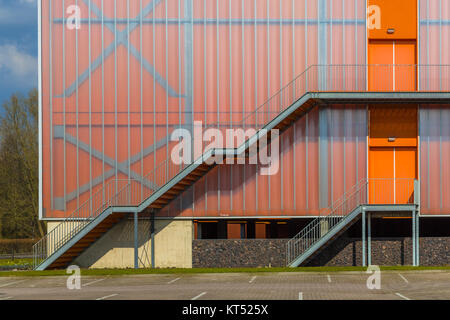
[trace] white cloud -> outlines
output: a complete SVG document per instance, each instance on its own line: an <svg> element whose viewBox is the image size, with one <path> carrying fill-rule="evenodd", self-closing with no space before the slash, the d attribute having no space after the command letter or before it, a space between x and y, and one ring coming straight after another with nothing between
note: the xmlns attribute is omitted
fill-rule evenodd
<svg viewBox="0 0 450 320"><path fill-rule="evenodd" d="M23 84L33 85L36 81L37 73L37 58L21 50L15 46L10 44L0 45L0 74L4 80L8 79L13 81L17 81Z"/></svg>
<svg viewBox="0 0 450 320"><path fill-rule="evenodd" d="M31 0L9 1L0 0L0 24L8 27L22 25L28 25L37 23L37 4L36 0Z"/></svg>

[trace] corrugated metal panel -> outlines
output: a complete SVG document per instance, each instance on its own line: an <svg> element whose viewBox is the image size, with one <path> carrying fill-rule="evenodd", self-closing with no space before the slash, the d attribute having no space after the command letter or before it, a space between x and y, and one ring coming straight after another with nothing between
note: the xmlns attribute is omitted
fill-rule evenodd
<svg viewBox="0 0 450 320"><path fill-rule="evenodd" d="M450 52L450 2L445 0L419 0L419 64L425 65L450 65L450 55L447 53ZM422 90L440 91L448 88L448 74L443 74L447 70L444 68L440 68L437 66L435 68L429 67L419 71L423 72L419 78L420 88Z"/></svg>
<svg viewBox="0 0 450 320"><path fill-rule="evenodd" d="M258 165L246 165L246 175L243 174L243 165L224 165L215 168L166 208L159 213L163 216L205 217L224 216L272 216L317 215L320 209L328 207L359 181L366 178L367 122L367 114L365 105L336 105L327 107L317 107L280 135L280 167L284 168L270 178L271 193L268 186L268 176L260 175ZM328 140L327 147L329 151L325 154L319 152L319 141ZM319 167L322 162L328 172L333 172L332 176L318 179L323 173ZM319 204L319 193L331 195ZM319 137L319 133L324 127L328 129L326 135ZM222 180L219 194L216 186L219 176ZM245 208L243 204L243 188L245 188ZM295 176L293 175L294 169L293 155L295 154ZM324 117L327 121L320 122L318 117ZM204 200L206 189L207 204ZM258 183L257 191L255 184L257 179ZM234 177L231 184L230 176ZM208 182L205 190L206 178Z"/></svg>
<svg viewBox="0 0 450 320"><path fill-rule="evenodd" d="M253 1L207 0L135 0L42 0L42 101L43 205L45 218L62 217L74 210L112 178L129 178L139 179L167 158L171 148L168 138L173 129L180 126L191 128L194 120L202 120L207 126L217 121L226 126L231 121L239 121L311 64L365 64L365 7L358 1L305 1L257 0ZM216 178L207 178L203 186L209 191L201 196L206 205L235 211L234 203L250 208L279 206L284 202L269 195L279 185L284 197L290 197L284 187L292 175L283 161L283 175L271 178L259 178L241 190L227 193L229 185L235 185L240 174L225 167L218 170ZM80 30L67 28L67 7L77 4L81 11L81 26ZM317 191L308 191L309 208L316 205ZM286 161L297 163L297 153L293 152ZM254 174L253 168L245 167L245 176ZM309 153L318 151L311 140ZM309 118L311 131L315 130L313 120ZM296 194L303 187L296 182ZM290 144L289 138L285 138L282 146ZM247 194L258 195L254 201Z"/></svg>
<svg viewBox="0 0 450 320"><path fill-rule="evenodd" d="M437 107L430 105L420 105L420 120L419 124L420 128L420 169L421 195L421 214L450 214L450 209L450 128L448 125L450 122L450 105Z"/></svg>

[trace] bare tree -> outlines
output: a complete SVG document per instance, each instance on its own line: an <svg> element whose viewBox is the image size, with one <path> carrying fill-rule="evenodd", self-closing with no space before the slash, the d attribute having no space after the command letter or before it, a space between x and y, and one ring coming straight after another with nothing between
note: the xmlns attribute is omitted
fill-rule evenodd
<svg viewBox="0 0 450 320"><path fill-rule="evenodd" d="M38 92L34 88L26 97L16 94L12 95L10 99L3 104L3 114L0 118L0 232L3 237L14 238L42 237L45 233L45 224L38 219Z"/></svg>

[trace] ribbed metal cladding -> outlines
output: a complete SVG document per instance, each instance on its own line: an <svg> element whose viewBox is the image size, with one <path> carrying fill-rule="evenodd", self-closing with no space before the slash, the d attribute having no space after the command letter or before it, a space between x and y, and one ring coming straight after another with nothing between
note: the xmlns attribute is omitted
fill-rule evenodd
<svg viewBox="0 0 450 320"><path fill-rule="evenodd" d="M424 65L450 65L450 2L443 0L419 0L419 64ZM437 67L431 67L419 69L419 90L441 91L445 89L448 82L449 75L445 73L445 69Z"/></svg>
<svg viewBox="0 0 450 320"><path fill-rule="evenodd" d="M194 120L203 121L205 126L218 122L225 127L241 120L311 64L365 64L365 6L358 1L211 0L133 0L42 0L42 78L43 190L42 194L44 218L61 218L71 213L112 179L132 178L150 185L143 177L169 156L173 143L168 142L171 132L178 127L192 129ZM294 207L308 215L318 208L318 187L314 186L318 168L302 173L304 163L315 166L313 158L318 116L313 114L299 121L303 124L290 129L280 145L288 151L297 138L308 141L305 153L291 150L282 160L280 176L266 177L258 176L256 166L225 167L212 171L191 194L197 201L174 201L192 211L241 213L256 214L260 209L285 214ZM81 29L68 29L69 6L78 6L81 14ZM441 17L441 39L445 38L445 17ZM307 174L304 182L297 181L299 174ZM329 191L326 203L330 202L335 191ZM428 22L422 28L430 28L436 23ZM298 194L291 206L287 200Z"/></svg>
<svg viewBox="0 0 450 320"><path fill-rule="evenodd" d="M441 105L437 107L432 105L419 105L419 126L420 130L419 134L420 142L420 176L421 188L420 192L421 208L421 214L449 214L450 210L450 169L448 163L450 163L450 129L448 125L450 122L450 105Z"/></svg>
<svg viewBox="0 0 450 320"><path fill-rule="evenodd" d="M449 148L450 134L448 128L450 112L449 106L442 106L420 105L419 109L420 173L421 197L421 214L450 214L450 187L448 183L450 175L447 164L450 160ZM450 65L450 8L450 2L443 0L419 0L419 63L423 65ZM448 90L450 76L448 68L433 67L419 68L419 90L439 91Z"/></svg>
<svg viewBox="0 0 450 320"><path fill-rule="evenodd" d="M366 155L367 145L366 141L367 131L367 111L365 105L331 105L324 107L316 107L305 116L301 118L287 130L280 135L280 164L284 169L271 177L272 187L276 191L269 195L273 201L271 207L260 205L256 207L256 196L261 201L266 195L260 187L257 192L254 186L257 176L259 181L268 178L259 174L248 176L239 182L221 189L222 194L233 191L233 209L217 208L216 199L208 199L207 205L201 197L194 197L193 195L202 193L198 190L203 190L203 179L214 177L219 168L215 168L206 176L202 178L186 192L159 213L162 216L203 217L230 216L313 216L318 215L320 209L326 208L343 196L342 195L367 177L366 166L367 160ZM237 195L242 194L242 188L246 187L245 208ZM240 167L235 165L230 168L231 173L240 172ZM298 160L295 164L295 174L292 160L294 156ZM335 175L332 179L329 174L332 169ZM285 182L281 193L281 181Z"/></svg>

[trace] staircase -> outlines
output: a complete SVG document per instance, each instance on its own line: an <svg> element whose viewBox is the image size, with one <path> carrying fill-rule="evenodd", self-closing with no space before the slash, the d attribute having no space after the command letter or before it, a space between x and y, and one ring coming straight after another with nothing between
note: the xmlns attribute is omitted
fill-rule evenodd
<svg viewBox="0 0 450 320"><path fill-rule="evenodd" d="M170 159L166 159L151 172L139 180L129 179L111 179L98 191L33 246L33 265L35 270L63 268L69 265L72 261L120 220L130 214L151 211L160 210L217 165L211 161L212 157L220 155L233 158L249 158L249 150L251 146L259 147L258 143L261 137L266 136L269 144L271 137L270 130L277 129L281 132L288 128L291 124L311 110L318 102L312 93L308 92L307 80L312 77L309 75L318 66L311 66L253 112L249 114L240 122L226 128L256 129L256 133L236 149L210 149L204 153L191 164L187 165L175 165ZM220 124L213 124L205 128L220 128Z"/></svg>
<svg viewBox="0 0 450 320"><path fill-rule="evenodd" d="M310 111L313 107L323 102L318 92L361 93L366 91L366 70L368 66L341 66L315 65L309 67L260 106L246 115L242 121L226 125L226 128L255 129L256 133L235 149L210 149L188 165L175 165L170 158L161 163L151 172L141 179L111 179L85 202L33 246L34 266L36 270L65 267L120 220L133 213L154 212L164 207L217 165L211 161L213 156L221 155L234 158L249 157L249 150L251 146L259 147L260 138L266 136L269 142L271 138L270 130L278 129L282 132L298 119ZM359 201L357 205L352 200L367 194L361 191L368 186L366 181L364 185L357 185L353 195L349 193L344 196L341 203L337 203L320 217L315 220L288 243L287 264L291 266L299 265L314 252L314 248L327 241L347 224L352 217L358 214L358 206L364 202ZM225 127L223 123L216 123L202 129ZM385 92L390 92L393 88L386 88Z"/></svg>
<svg viewBox="0 0 450 320"><path fill-rule="evenodd" d="M354 186L348 191L330 207L320 211L320 216L311 221L307 226L291 239L288 241L286 249L286 265L290 267L296 267L309 261L327 244L336 238L341 234L356 221L356 217L362 212L362 205L367 203L367 192L368 180L362 180Z"/></svg>

